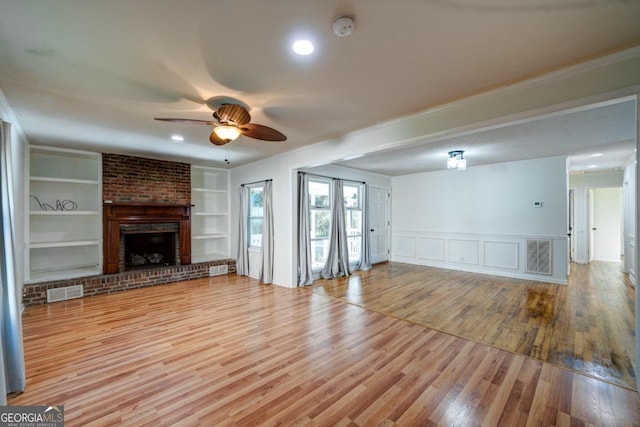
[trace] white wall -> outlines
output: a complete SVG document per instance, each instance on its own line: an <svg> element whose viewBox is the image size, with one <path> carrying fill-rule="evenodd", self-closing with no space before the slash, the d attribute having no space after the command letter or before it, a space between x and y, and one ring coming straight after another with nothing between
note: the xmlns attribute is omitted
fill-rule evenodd
<svg viewBox="0 0 640 427"><path fill-rule="evenodd" d="M416 264L562 283L567 283L567 210L566 161L564 157L543 159L503 163L469 168L465 172L449 170L395 177L392 181L392 260ZM551 276L526 273L526 242L532 239L550 239L553 243L553 267ZM534 207L534 202L541 202L542 207Z"/></svg>
<svg viewBox="0 0 640 427"><path fill-rule="evenodd" d="M332 164L333 165L326 165L310 168L301 168L300 170L321 175L348 180L367 182L369 185L390 188L391 186L391 177L385 175L367 172Z"/></svg>
<svg viewBox="0 0 640 427"><path fill-rule="evenodd" d="M11 123L11 158L13 174L13 185L15 225L16 241L15 240L17 284L18 284L17 295L21 298L24 281L26 244L25 243L25 222L28 216L25 210L25 201L26 187L28 183L25 179L26 155L28 147L28 141L23 131L12 110L8 104L3 92L0 89L0 119L7 122Z"/></svg>
<svg viewBox="0 0 640 427"><path fill-rule="evenodd" d="M232 169L231 174L231 209L232 213L231 230L231 258L237 258L238 237L238 224L237 214L239 207L240 184L269 179L273 179L272 184L274 203L274 284L286 286L295 286L295 281L291 274L291 258L293 251L289 244L296 245L293 229L293 222L295 206L283 206L283 200L293 204L296 199L295 170L285 166L271 166L266 160L263 166L246 171L242 175L238 174L240 168ZM391 187L391 178L383 175L371 173L335 165L325 165L313 168L300 168L309 172L333 177L358 181L364 181L373 185ZM249 273L250 277L256 277L255 272L259 258L258 253L249 253ZM294 188L289 191L281 184L289 181Z"/></svg>
<svg viewBox="0 0 640 427"><path fill-rule="evenodd" d="M593 172L578 174L573 174L569 176L569 188L574 190L574 215L575 221L572 232L574 237L575 246L574 251L574 261L577 263L589 263L589 226L588 203L588 192L589 188L620 187L623 185L623 171L609 171L607 172Z"/></svg>

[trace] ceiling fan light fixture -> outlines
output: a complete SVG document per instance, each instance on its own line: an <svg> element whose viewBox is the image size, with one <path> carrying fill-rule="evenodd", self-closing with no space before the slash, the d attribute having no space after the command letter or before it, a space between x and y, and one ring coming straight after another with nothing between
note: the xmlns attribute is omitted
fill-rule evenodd
<svg viewBox="0 0 640 427"><path fill-rule="evenodd" d="M223 126L218 126L213 129L213 132L221 139L227 142L233 141L239 137L241 133L239 129L235 126L221 125Z"/></svg>

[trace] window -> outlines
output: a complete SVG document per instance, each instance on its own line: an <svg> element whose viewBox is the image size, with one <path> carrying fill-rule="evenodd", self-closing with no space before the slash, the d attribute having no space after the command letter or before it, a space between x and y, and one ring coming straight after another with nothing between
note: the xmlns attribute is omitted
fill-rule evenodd
<svg viewBox="0 0 640 427"><path fill-rule="evenodd" d="M329 250L331 222L332 188L331 181L316 178L309 180L309 198L311 219L310 232L311 247L312 269L316 271L322 269L327 259ZM361 260L363 227L362 196L362 184L344 184L343 189L345 221L350 264L356 264Z"/></svg>
<svg viewBox="0 0 640 427"><path fill-rule="evenodd" d="M312 270L317 270L322 269L328 256L329 246L329 240L331 221L331 197L331 188L330 181L322 180L310 179L309 183L310 223L310 231L312 266Z"/></svg>
<svg viewBox="0 0 640 427"><path fill-rule="evenodd" d="M345 216L345 222L347 238L347 242L349 253L349 262L352 264L359 262L361 258L363 227L363 215L362 208L361 185L344 184L343 189Z"/></svg>
<svg viewBox="0 0 640 427"><path fill-rule="evenodd" d="M248 244L249 247L261 247L262 243L263 218L264 214L264 187L260 185L250 187L249 196L249 207L248 230L248 237L249 241Z"/></svg>

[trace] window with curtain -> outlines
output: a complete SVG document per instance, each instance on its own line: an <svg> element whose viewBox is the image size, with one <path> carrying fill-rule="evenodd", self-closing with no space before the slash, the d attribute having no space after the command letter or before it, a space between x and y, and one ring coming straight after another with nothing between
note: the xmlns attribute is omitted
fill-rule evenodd
<svg viewBox="0 0 640 427"><path fill-rule="evenodd" d="M262 184L250 186L249 195L248 238L249 247L258 248L262 246L263 221L264 219L264 185Z"/></svg>
<svg viewBox="0 0 640 427"><path fill-rule="evenodd" d="M310 232L312 268L316 272L322 269L328 257L331 220L331 181L322 179L310 178L309 183Z"/></svg>
<svg viewBox="0 0 640 427"><path fill-rule="evenodd" d="M344 183L343 192L345 215L345 221L349 254L349 264L356 264L360 262L362 253L363 219L362 185L358 184L350 184Z"/></svg>
<svg viewBox="0 0 640 427"><path fill-rule="evenodd" d="M309 178L309 186L310 232L312 267L313 271L318 271L322 269L327 259L330 240L332 191L331 180L319 178ZM344 183L343 191L345 220L349 253L349 263L355 265L359 263L362 257L363 217L363 186L359 184Z"/></svg>

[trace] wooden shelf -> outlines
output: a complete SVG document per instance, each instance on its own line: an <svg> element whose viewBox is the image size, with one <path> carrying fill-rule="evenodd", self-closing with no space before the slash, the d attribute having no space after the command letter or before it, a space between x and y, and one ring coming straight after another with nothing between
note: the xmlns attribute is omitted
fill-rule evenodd
<svg viewBox="0 0 640 427"><path fill-rule="evenodd" d="M91 246L100 245L100 239L96 239L94 240L88 240L60 242L33 242L29 244L29 248L33 249L40 248L61 248L66 247L87 246Z"/></svg>
<svg viewBox="0 0 640 427"><path fill-rule="evenodd" d="M30 211L28 214L37 216L42 215L46 216L57 215L69 216L78 215L89 216L94 215L98 215L101 213L97 211Z"/></svg>
<svg viewBox="0 0 640 427"><path fill-rule="evenodd" d="M226 212L199 212L192 214L195 216L225 216L229 214Z"/></svg>
<svg viewBox="0 0 640 427"><path fill-rule="evenodd" d="M192 239L215 239L226 238L229 236L226 234L203 234L201 235L192 235Z"/></svg>
<svg viewBox="0 0 640 427"><path fill-rule="evenodd" d="M39 182L57 183L72 184L98 185L99 185L99 181L93 180L72 179L66 178L45 177L35 176L30 177L30 181Z"/></svg>
<svg viewBox="0 0 640 427"><path fill-rule="evenodd" d="M54 270L32 271L30 274L30 279L25 282L27 284L45 281L59 280L89 276L93 276L102 274L102 268L99 266L85 266L87 267L66 268L58 270Z"/></svg>
<svg viewBox="0 0 640 427"><path fill-rule="evenodd" d="M229 259L229 256L225 254L219 253L210 253L208 254L195 254L197 255L192 254L192 259L194 263L213 261Z"/></svg>
<svg viewBox="0 0 640 427"><path fill-rule="evenodd" d="M217 193L226 194L227 192L227 190L216 189L206 188L192 188L192 191L197 192L202 192Z"/></svg>

